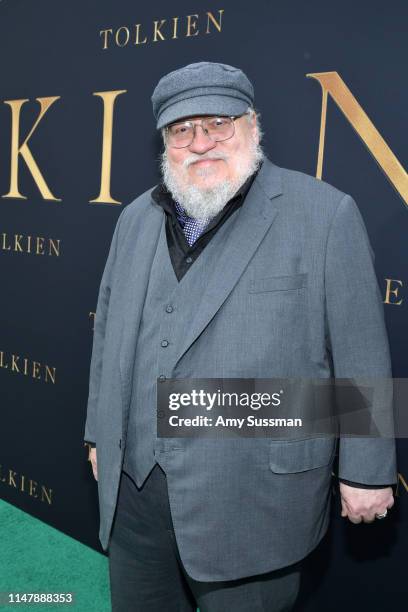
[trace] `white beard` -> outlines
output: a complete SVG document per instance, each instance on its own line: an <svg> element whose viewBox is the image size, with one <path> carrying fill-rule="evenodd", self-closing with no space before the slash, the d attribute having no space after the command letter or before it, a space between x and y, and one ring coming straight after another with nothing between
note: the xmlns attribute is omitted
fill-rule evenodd
<svg viewBox="0 0 408 612"><path fill-rule="evenodd" d="M199 188L188 182L187 170L185 166L175 172L168 161L166 149L161 155L160 166L163 182L174 198L186 212L189 216L201 220L209 220L219 213L244 183L259 167L264 155L261 145L252 140L249 150L238 158L236 180L224 180L214 187L205 188ZM226 154L210 152L201 158L210 159L226 159ZM193 154L186 162L196 161L202 157Z"/></svg>

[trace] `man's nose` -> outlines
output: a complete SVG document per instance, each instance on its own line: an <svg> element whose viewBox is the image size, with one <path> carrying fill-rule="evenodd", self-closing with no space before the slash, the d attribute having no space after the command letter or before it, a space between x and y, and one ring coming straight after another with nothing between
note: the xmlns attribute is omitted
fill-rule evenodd
<svg viewBox="0 0 408 612"><path fill-rule="evenodd" d="M206 133L204 129L201 125L196 125L195 130L195 134L192 142L188 149L192 152L199 153L204 153L209 150L213 149L217 143L210 138Z"/></svg>

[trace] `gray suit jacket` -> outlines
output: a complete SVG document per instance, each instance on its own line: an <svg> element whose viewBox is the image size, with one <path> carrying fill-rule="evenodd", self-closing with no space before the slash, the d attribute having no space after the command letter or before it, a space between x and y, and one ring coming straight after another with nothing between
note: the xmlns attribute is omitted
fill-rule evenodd
<svg viewBox="0 0 408 612"><path fill-rule="evenodd" d="M265 159L226 241L217 268L209 271L208 283L200 295L191 295L191 307L198 309L180 345L173 366L172 378L375 377L391 376L390 359L382 302L373 265L374 256L360 212L354 200L334 187L298 171L282 168ZM167 446L158 459L167 474L170 503L178 547L187 572L196 580L211 581L230 580L269 571L293 563L307 555L321 540L328 526L333 459L339 450L339 477L366 484L396 483L397 479L394 439L301 437L295 440L185 438ZM131 390L134 351L149 273L164 212L150 197L150 188L125 208L118 219L100 287L95 322L86 424L84 438L97 446L101 545L107 550L117 500Z"/></svg>

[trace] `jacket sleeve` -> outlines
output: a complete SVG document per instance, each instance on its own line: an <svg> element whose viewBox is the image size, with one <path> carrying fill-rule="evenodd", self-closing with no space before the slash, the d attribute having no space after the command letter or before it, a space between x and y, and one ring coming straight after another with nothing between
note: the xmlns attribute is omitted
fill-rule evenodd
<svg viewBox="0 0 408 612"><path fill-rule="evenodd" d="M383 305L374 267L374 255L362 217L356 203L350 195L344 195L333 216L327 239L325 264L326 344L331 354L335 378L347 378L377 381L392 381L390 353L384 318ZM397 482L395 437L388 435L381 437L343 436L339 431L339 478L367 485L378 485ZM382 417L392 423L393 416L392 393L380 393L379 405ZM370 409L373 416L376 404L375 395Z"/></svg>
<svg viewBox="0 0 408 612"><path fill-rule="evenodd" d="M100 284L95 315L92 351L90 367L89 384L89 393L87 403L87 411L84 435L84 440L91 443L96 444L96 417L100 384L102 368L106 322L109 307L109 303L112 279L114 274L118 243L119 229L125 208L121 213L118 218L111 242L110 249Z"/></svg>
<svg viewBox="0 0 408 612"><path fill-rule="evenodd" d="M342 482L348 485L357 488L373 489L371 490L378 489L392 487L395 483L386 484L378 485L368 485L360 483L358 483L339 478L339 482Z"/></svg>

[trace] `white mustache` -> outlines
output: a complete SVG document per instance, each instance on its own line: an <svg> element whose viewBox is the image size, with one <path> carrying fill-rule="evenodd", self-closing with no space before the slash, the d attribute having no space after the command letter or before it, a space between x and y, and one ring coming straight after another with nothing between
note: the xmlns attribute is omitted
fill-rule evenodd
<svg viewBox="0 0 408 612"><path fill-rule="evenodd" d="M210 156L206 156L192 155L187 158L183 161L183 164L184 168L187 168L192 164L198 161L213 160L227 160L228 156L224 154L213 154Z"/></svg>

